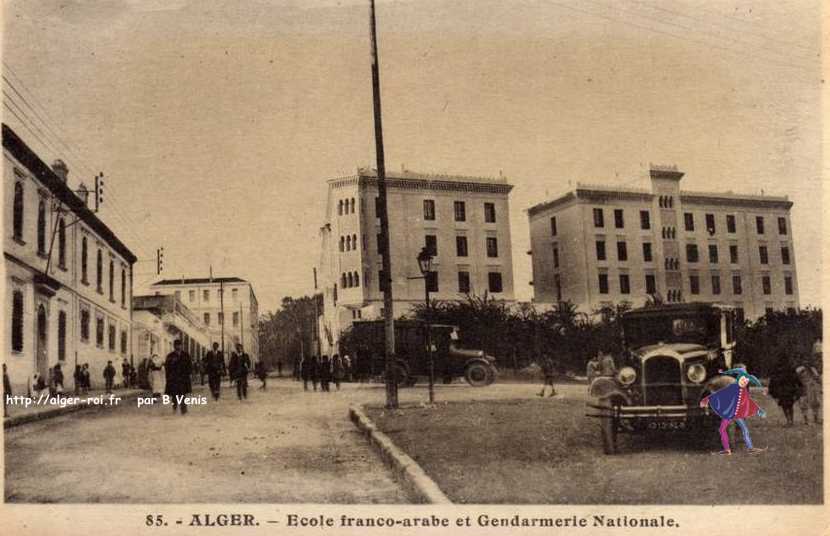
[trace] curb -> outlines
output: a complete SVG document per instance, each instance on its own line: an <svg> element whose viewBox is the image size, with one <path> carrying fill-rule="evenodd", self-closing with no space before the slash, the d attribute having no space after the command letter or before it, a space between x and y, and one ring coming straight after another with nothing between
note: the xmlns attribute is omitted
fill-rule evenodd
<svg viewBox="0 0 830 536"><path fill-rule="evenodd" d="M417 497L419 502L431 504L453 504L451 500L444 494L438 486L424 471L417 462L397 447L387 435L377 429L375 425L359 407L352 406L349 410L349 417L361 432L366 435L370 442L379 452L384 462L392 468L396 475Z"/></svg>
<svg viewBox="0 0 830 536"><path fill-rule="evenodd" d="M11 417L4 418L3 428L6 429L29 423L56 417L87 409L109 407L105 406L89 403L85 397L80 403L62 407L58 407ZM134 399L147 392L143 390L132 390L119 397L122 401Z"/></svg>

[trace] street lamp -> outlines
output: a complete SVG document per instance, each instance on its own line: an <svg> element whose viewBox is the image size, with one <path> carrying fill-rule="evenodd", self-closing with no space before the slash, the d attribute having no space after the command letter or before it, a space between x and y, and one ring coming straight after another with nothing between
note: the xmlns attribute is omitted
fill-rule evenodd
<svg viewBox="0 0 830 536"><path fill-rule="evenodd" d="M430 325L431 317L431 313L429 297L429 278L432 271L432 264L433 256L431 251L427 247L423 247L417 257L417 261L424 280L425 298L427 320L426 323L426 340L427 354L429 362L429 400L430 404L434 403L434 362L432 350Z"/></svg>

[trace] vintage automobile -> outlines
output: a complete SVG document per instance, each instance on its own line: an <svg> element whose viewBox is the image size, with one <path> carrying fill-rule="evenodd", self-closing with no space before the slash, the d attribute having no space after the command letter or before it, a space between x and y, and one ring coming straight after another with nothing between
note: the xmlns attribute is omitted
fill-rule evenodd
<svg viewBox="0 0 830 536"><path fill-rule="evenodd" d="M424 322L413 320L395 320L395 339L396 355L395 372L398 383L402 385L415 385L419 376L429 376L429 362L427 350L427 332L432 345L435 378L442 378L445 383L450 383L453 378L462 377L471 385L477 387L491 385L495 380L497 372L494 357L485 354L482 350L461 348L459 328L451 325L429 324L429 330ZM355 321L345 342L344 351L351 355L355 376L364 378L381 375L385 366L385 345L384 324L382 320L370 321Z"/></svg>
<svg viewBox="0 0 830 536"><path fill-rule="evenodd" d="M590 395L595 400L588 404L593 412L588 415L599 419L603 448L606 454L617 453L617 437L619 433L637 433L657 431L687 431L702 443L717 436L716 432L720 419L698 404L703 397L735 381L732 377L719 375L719 371L731 368L735 344L734 333L735 311L729 306L706 303L690 303L653 306L625 312L622 318L623 342L621 355L614 356L615 373L594 378L590 386Z"/></svg>

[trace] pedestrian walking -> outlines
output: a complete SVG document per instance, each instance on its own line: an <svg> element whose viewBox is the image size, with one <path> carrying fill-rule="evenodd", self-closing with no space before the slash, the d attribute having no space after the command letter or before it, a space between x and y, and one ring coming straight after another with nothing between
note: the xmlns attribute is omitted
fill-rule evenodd
<svg viewBox="0 0 830 536"><path fill-rule="evenodd" d="M237 395L239 400L247 399L248 379L248 374L251 368L251 364L250 357L243 350L242 344L237 343L236 348L236 352L232 353L231 360L229 367L232 375L235 379L237 386Z"/></svg>
<svg viewBox="0 0 830 536"><path fill-rule="evenodd" d="M554 386L554 382L556 374L556 370L554 360L549 356L545 356L541 361L541 367L543 378L542 390L537 396L544 397L547 386L551 387L550 397L554 397L557 394Z"/></svg>
<svg viewBox="0 0 830 536"><path fill-rule="evenodd" d="M85 394L88 393L91 388L91 376L88 363L84 363L81 371L82 377L82 389Z"/></svg>
<svg viewBox="0 0 830 536"><path fill-rule="evenodd" d="M60 363L57 363L53 368L52 382L52 386L56 395L61 395L64 391L64 375Z"/></svg>
<svg viewBox="0 0 830 536"><path fill-rule="evenodd" d="M259 359L255 366L255 375L260 379L261 383L260 390L266 390L266 385L267 373L265 365L263 361Z"/></svg>
<svg viewBox="0 0 830 536"><path fill-rule="evenodd" d="M334 354L332 361L332 374L335 385L338 392L341 387L341 383L345 377L345 371L342 358L338 354Z"/></svg>
<svg viewBox="0 0 830 536"><path fill-rule="evenodd" d="M165 374L162 372L164 364L158 355L154 353L149 362L151 388L154 396L156 398L160 397L162 393L164 393L166 389Z"/></svg>
<svg viewBox="0 0 830 536"><path fill-rule="evenodd" d="M794 423L794 404L803 394L803 387L789 358L785 355L781 355L771 375L768 389L770 397L774 398L783 411L787 425L791 427Z"/></svg>
<svg viewBox="0 0 830 536"><path fill-rule="evenodd" d="M328 355L324 355L320 361L319 370L319 375L321 390L321 392L330 392L330 385L332 371L331 368L331 362Z"/></svg>
<svg viewBox="0 0 830 536"><path fill-rule="evenodd" d="M208 377L208 382L211 393L215 401L219 400L221 392L221 380L224 369L224 357L219 349L219 344L214 342L212 350L208 351L205 357L205 371Z"/></svg>
<svg viewBox="0 0 830 536"><path fill-rule="evenodd" d="M347 354L342 357L343 364L345 381L349 382L353 382L352 369L352 364L350 356Z"/></svg>
<svg viewBox="0 0 830 536"><path fill-rule="evenodd" d="M320 363L319 356L312 356L310 366L309 375L314 391L317 391L317 386L319 379L320 367Z"/></svg>
<svg viewBox="0 0 830 536"><path fill-rule="evenodd" d="M798 402L805 424L809 425L809 412L812 411L815 424L822 424L822 391L821 378L818 371L815 367L808 365L801 365L795 369L803 389L803 395Z"/></svg>
<svg viewBox="0 0 830 536"><path fill-rule="evenodd" d="M9 397L13 395L9 376L8 376L6 364L4 362L2 365L3 379L3 397L4 417L7 416L7 408Z"/></svg>
<svg viewBox="0 0 830 536"><path fill-rule="evenodd" d="M107 365L104 369L103 374L105 382L106 393L111 393L113 388L116 371L112 364L111 360L107 362Z"/></svg>
<svg viewBox="0 0 830 536"><path fill-rule="evenodd" d="M298 376L302 379L304 391L308 391L308 383L310 379L310 361L302 357L297 363L295 370L300 375Z"/></svg>
<svg viewBox="0 0 830 536"><path fill-rule="evenodd" d="M123 387L128 388L130 384L129 382L130 376L130 367L129 363L125 357L122 362L121 366L122 374Z"/></svg>
<svg viewBox="0 0 830 536"><path fill-rule="evenodd" d="M79 395L83 387L83 376L82 369L81 365L76 365L73 374L73 379L75 387L75 395Z"/></svg>
<svg viewBox="0 0 830 536"><path fill-rule="evenodd" d="M170 395L174 414L179 407L182 415L187 414L187 406L184 398L177 397L186 397L192 390L191 384L192 364L191 358L187 353L182 350L182 342L179 338L174 341L174 350L167 355L164 366L166 374L165 394Z"/></svg>

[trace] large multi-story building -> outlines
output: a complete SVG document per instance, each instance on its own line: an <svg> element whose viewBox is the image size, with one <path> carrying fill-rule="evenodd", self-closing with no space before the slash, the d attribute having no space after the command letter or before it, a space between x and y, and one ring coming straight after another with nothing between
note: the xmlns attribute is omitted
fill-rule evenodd
<svg viewBox="0 0 830 536"><path fill-rule="evenodd" d="M651 191L587 185L583 185L553 200L536 205L528 210L532 258L534 301L544 303L570 301L588 313L604 305L627 301L638 307L652 294L668 302L693 301L719 302L733 305L748 318L763 316L767 311L797 308L799 304L795 260L790 214L792 202L784 197L681 191L680 182L684 174L675 167L651 167Z"/></svg>
<svg viewBox="0 0 830 536"><path fill-rule="evenodd" d="M182 340L184 349L195 359L201 359L211 347L211 333L201 320L174 295L145 295L133 297L133 335L136 346L135 353L139 358L152 357L153 353L163 357L173 350L173 341Z"/></svg>
<svg viewBox="0 0 830 536"><path fill-rule="evenodd" d="M223 338L226 355L240 342L253 361L259 360L258 312L258 302L251 283L238 277L208 277L206 278L186 278L161 280L151 285L151 290L160 295L165 294L174 295L209 329L211 347L213 342L222 343Z"/></svg>
<svg viewBox="0 0 830 536"><path fill-rule="evenodd" d="M88 363L93 385L103 384L102 370L110 359L116 363L132 356L131 326L132 274L136 257L120 239L87 207L82 187L78 196L68 184L68 167L59 159L51 167L44 163L11 128L4 124L2 130L4 165L4 247L7 321L5 335L9 350L4 361L15 393L26 392L36 372L46 379L51 368L60 363L67 389L73 386L74 365Z"/></svg>
<svg viewBox="0 0 830 536"><path fill-rule="evenodd" d="M469 294L484 295L511 302L514 298L512 259L508 195L512 188L504 177L490 178L423 174L406 171L388 174L386 179L392 273L387 279L382 272L382 252L379 247L378 191L376 170L358 169L356 175L329 180L325 223L321 229L321 254L319 265L324 305L319 324L323 353L335 352L340 334L354 319L381 318L383 306L382 281L391 279L396 317L410 312L413 304L424 302L424 285L416 258L424 246L434 255L432 272L427 279L432 298L443 300L459 299Z"/></svg>

